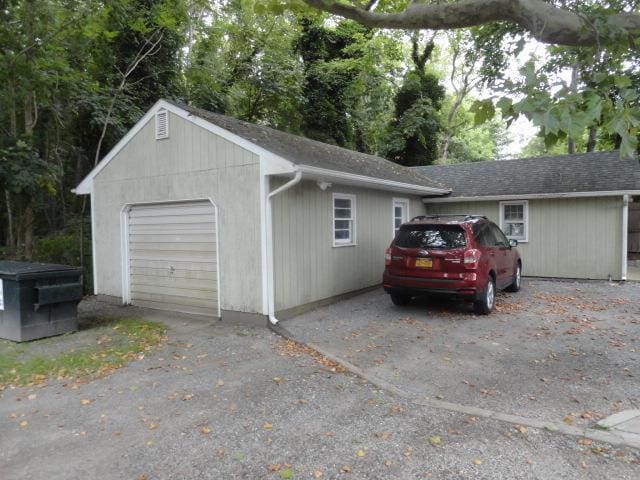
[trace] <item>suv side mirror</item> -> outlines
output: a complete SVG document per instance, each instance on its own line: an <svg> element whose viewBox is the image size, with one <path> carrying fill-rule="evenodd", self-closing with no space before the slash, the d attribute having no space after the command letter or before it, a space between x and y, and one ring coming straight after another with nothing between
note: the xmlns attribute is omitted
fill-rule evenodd
<svg viewBox="0 0 640 480"><path fill-rule="evenodd" d="M518 246L518 241L515 239L509 239L509 246L513 248Z"/></svg>

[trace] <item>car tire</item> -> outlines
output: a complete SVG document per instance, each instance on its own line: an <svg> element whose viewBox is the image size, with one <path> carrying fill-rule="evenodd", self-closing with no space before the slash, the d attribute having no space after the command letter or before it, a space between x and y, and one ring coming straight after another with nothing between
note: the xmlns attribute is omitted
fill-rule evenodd
<svg viewBox="0 0 640 480"><path fill-rule="evenodd" d="M390 293L391 300L395 306L403 306L408 305L411 301L412 297L408 295L404 294L394 293Z"/></svg>
<svg viewBox="0 0 640 480"><path fill-rule="evenodd" d="M495 281L493 277L489 276L487 283L482 295L482 298L474 302L474 312L479 315L487 315L491 313L495 304L496 290L495 285Z"/></svg>
<svg viewBox="0 0 640 480"><path fill-rule="evenodd" d="M521 286L521 279L522 267L520 262L518 262L517 265L516 270L513 281L505 290L509 292L517 292L520 290Z"/></svg>

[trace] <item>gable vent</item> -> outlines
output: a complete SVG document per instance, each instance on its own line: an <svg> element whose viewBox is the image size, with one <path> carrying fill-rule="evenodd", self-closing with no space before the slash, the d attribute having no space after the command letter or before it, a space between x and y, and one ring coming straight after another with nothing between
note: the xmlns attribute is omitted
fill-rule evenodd
<svg viewBox="0 0 640 480"><path fill-rule="evenodd" d="M169 137L169 136L168 110L161 110L156 113L155 118L155 139L164 139Z"/></svg>

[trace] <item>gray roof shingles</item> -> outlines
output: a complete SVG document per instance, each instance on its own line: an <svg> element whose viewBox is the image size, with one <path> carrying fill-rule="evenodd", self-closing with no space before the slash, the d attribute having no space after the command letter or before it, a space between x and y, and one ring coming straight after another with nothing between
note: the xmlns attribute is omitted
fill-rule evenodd
<svg viewBox="0 0 640 480"><path fill-rule="evenodd" d="M573 193L577 192L640 191L640 162L635 158L620 159L618 151L579 154L496 161L413 167L435 181L446 185L452 189L451 197L515 196L519 195Z"/></svg>
<svg viewBox="0 0 640 480"><path fill-rule="evenodd" d="M287 133L264 126L250 123L235 118L214 113L177 103L171 102L195 116L203 119L253 143L260 147L296 164L354 174L429 188L448 190L446 186L432 180L418 171L399 165L377 156L362 153Z"/></svg>

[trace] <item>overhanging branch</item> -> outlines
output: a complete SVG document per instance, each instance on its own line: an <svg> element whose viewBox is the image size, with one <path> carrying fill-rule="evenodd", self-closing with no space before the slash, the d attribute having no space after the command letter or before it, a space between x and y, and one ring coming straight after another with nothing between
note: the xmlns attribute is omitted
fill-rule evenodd
<svg viewBox="0 0 640 480"><path fill-rule="evenodd" d="M369 10L338 0L304 0L307 5L330 13L350 19L371 27L397 29L418 29L447 30L471 27L501 21L510 22L527 30L538 40L543 43L573 46L596 46L601 39L602 33L607 31L626 32L633 38L640 38L640 13L614 13L607 16L600 32L596 31L593 26L597 22L585 15L557 7L542 0L465 0L449 3L421 3L411 2L404 10L394 13L385 13Z"/></svg>

